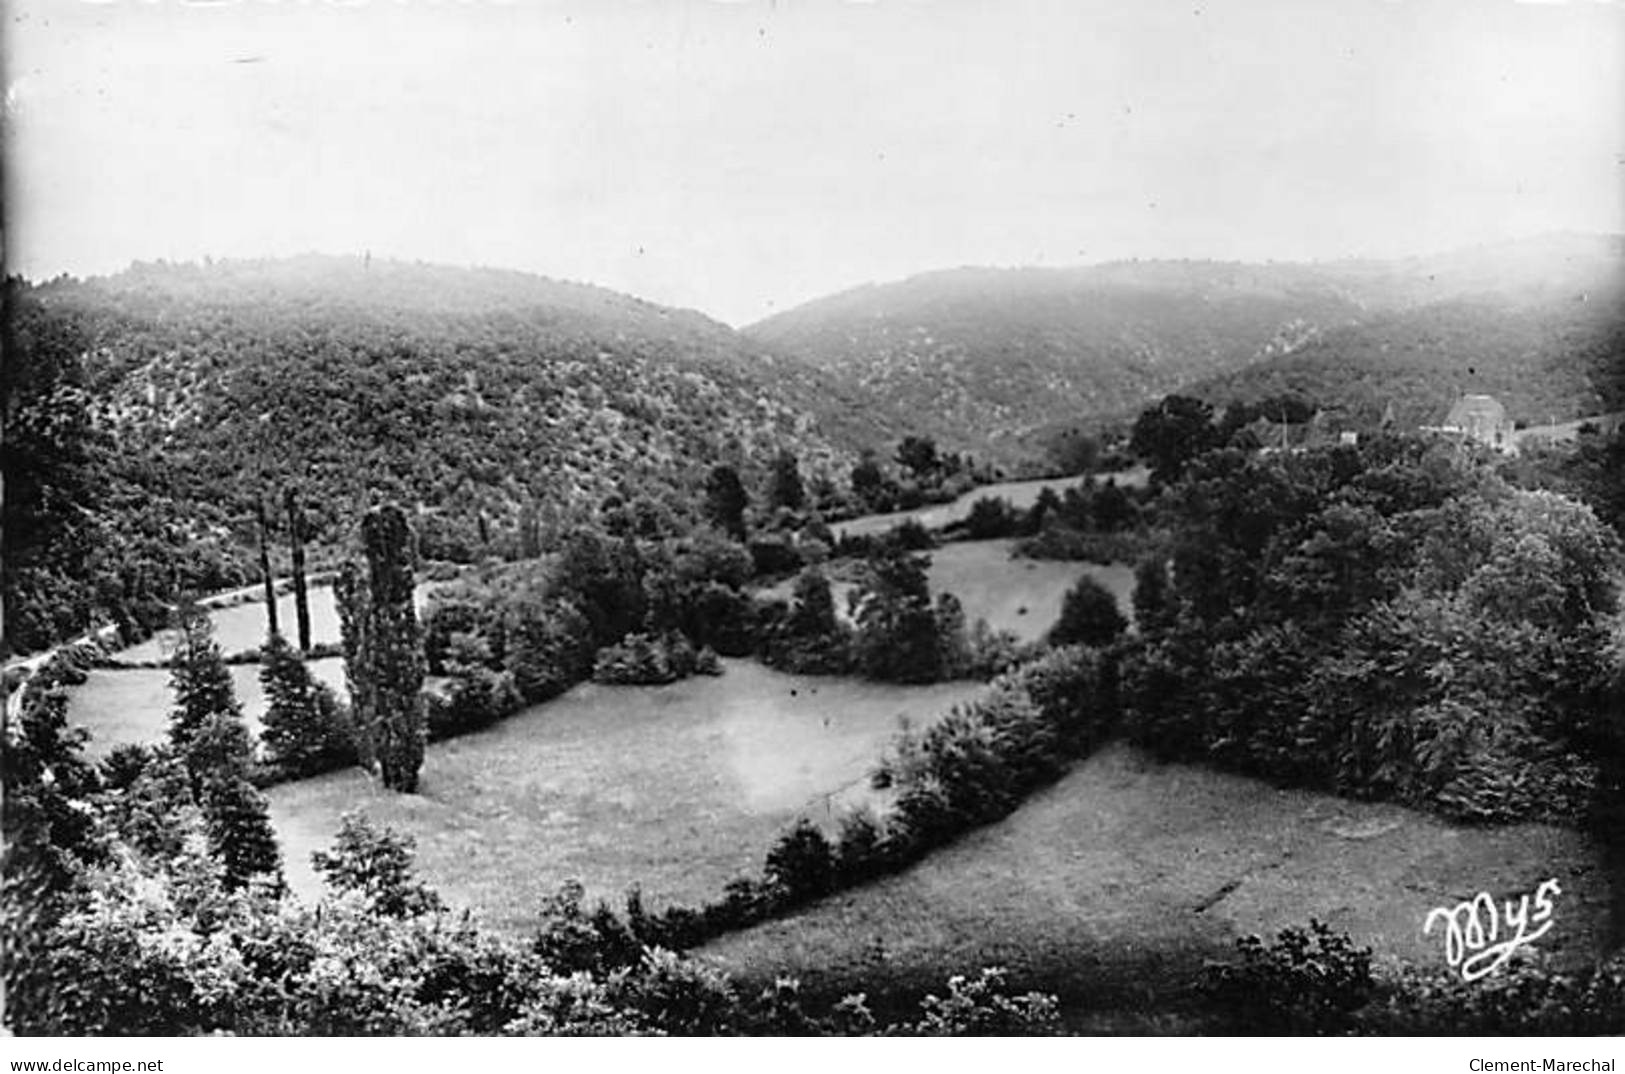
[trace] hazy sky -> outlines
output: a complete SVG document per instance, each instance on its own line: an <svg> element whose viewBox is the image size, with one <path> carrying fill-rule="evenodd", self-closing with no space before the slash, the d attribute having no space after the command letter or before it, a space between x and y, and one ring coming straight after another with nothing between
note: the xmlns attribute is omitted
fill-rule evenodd
<svg viewBox="0 0 1625 1074"><path fill-rule="evenodd" d="M1553 230L1625 231L1625 4L1587 0L1538 4L1499 0L1016 0L778 1L312 0L7 0L7 267L30 277L114 272L134 260L276 255L312 250L511 267L600 284L740 323L853 284L964 264L1077 264L1131 256L1299 259L1420 252Z"/></svg>

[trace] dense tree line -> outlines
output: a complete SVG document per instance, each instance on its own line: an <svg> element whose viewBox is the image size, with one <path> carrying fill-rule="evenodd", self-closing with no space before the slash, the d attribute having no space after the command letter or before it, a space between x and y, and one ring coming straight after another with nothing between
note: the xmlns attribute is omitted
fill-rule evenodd
<svg viewBox="0 0 1625 1074"><path fill-rule="evenodd" d="M1620 541L1587 506L1551 492L1519 490L1455 446L1395 437L1344 447L1263 456L1231 448L1191 459L1156 505L1170 536L1167 551L1140 564L1135 604L1141 638L1124 663L1124 694L1130 736L1164 755L1197 758L1269 778L1361 796L1391 798L1469 819L1582 818L1618 760L1622 740L1611 640L1619 631Z"/></svg>

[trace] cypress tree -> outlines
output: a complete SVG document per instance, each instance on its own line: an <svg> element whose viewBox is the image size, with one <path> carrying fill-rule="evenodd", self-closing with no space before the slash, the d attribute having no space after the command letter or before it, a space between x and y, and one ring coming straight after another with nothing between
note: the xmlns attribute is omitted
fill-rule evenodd
<svg viewBox="0 0 1625 1074"><path fill-rule="evenodd" d="M280 859L265 800L249 781L254 752L229 675L213 636L212 623L195 604L183 610L181 641L173 659L170 681L177 700L171 714L170 738L189 775L193 790L202 809L211 852L223 862L230 885L239 887L255 874L268 874L280 883Z"/></svg>
<svg viewBox="0 0 1625 1074"><path fill-rule="evenodd" d="M262 740L269 761L293 775L311 774L349 762L354 757L338 717L337 702L325 685L313 679L303 661L280 634L273 635L261 652L260 681L268 703L263 722Z"/></svg>
<svg viewBox="0 0 1625 1074"><path fill-rule="evenodd" d="M284 503L288 521L291 558L291 569L297 628L297 642L300 653L308 653L311 648L311 635L310 614L305 570L304 519L294 490L291 486L284 489Z"/></svg>
<svg viewBox="0 0 1625 1074"><path fill-rule="evenodd" d="M265 875L281 886L280 852L271 826L267 801L251 782L252 749L247 731L240 716L215 713L194 735L186 758L188 767L201 786L198 796L210 851L225 867L227 887L241 887L256 875Z"/></svg>
<svg viewBox="0 0 1625 1074"><path fill-rule="evenodd" d="M265 876L280 888L282 881L280 852L270 820L267 799L246 779L236 775L213 778L206 785L201 799L209 850L225 867L227 888L243 887L255 876Z"/></svg>
<svg viewBox="0 0 1625 1074"><path fill-rule="evenodd" d="M169 738L178 755L186 756L196 734L215 714L241 718L241 708L235 696L231 678L213 634L213 626L204 610L193 602L181 607L178 645L171 659L170 686L175 698L169 721Z"/></svg>

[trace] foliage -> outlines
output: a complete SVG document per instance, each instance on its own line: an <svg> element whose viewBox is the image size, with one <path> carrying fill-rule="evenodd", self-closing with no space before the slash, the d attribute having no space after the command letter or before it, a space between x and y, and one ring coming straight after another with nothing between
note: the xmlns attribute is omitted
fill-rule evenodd
<svg viewBox="0 0 1625 1074"><path fill-rule="evenodd" d="M428 741L439 741L481 729L519 712L526 702L511 672L498 672L480 665L462 665L455 668L446 684L439 690L425 690L423 696Z"/></svg>
<svg viewBox="0 0 1625 1074"><path fill-rule="evenodd" d="M787 611L763 637L760 649L763 661L770 666L795 673L812 674L839 674L851 669L850 630L838 619L830 582L821 569L809 566L797 576Z"/></svg>
<svg viewBox="0 0 1625 1074"><path fill-rule="evenodd" d="M48 912L58 898L71 890L83 869L102 860L107 851L85 802L102 787L99 773L82 757L87 731L70 728L67 721L67 692L58 684L60 656L40 671L25 687L14 718L7 721L2 755L5 796L0 802L4 839L3 880L8 912L13 914L28 906ZM7 929L8 938L23 938Z"/></svg>
<svg viewBox="0 0 1625 1074"><path fill-rule="evenodd" d="M1076 644L1103 646L1111 644L1126 630L1128 623L1119 610L1114 596L1094 578L1084 575L1066 593L1059 618L1048 634L1049 644L1057 646Z"/></svg>
<svg viewBox="0 0 1625 1074"><path fill-rule="evenodd" d="M281 884L281 854L270 822L268 802L243 773L226 772L212 775L205 782L200 800L209 850L223 867L222 883L228 890L245 886L258 878Z"/></svg>
<svg viewBox="0 0 1625 1074"><path fill-rule="evenodd" d="M7 283L4 477L7 548L3 577L10 651L37 649L109 620L138 634L155 628L184 593L228 589L253 578L253 499L297 488L311 559L327 561L346 541L362 505L383 499L422 505L418 536L428 559L530 556L568 530L572 515L614 494L678 505L682 525L693 519L707 467L725 462L753 485L782 446L795 451L816 485L850 466L850 445L889 436L885 405L796 362L762 365L759 349L720 325L596 289L510 273L312 256L276 261L141 265L104 279Z"/></svg>
<svg viewBox="0 0 1625 1074"><path fill-rule="evenodd" d="M848 596L856 626L853 649L856 664L861 673L876 680L905 682L931 682L943 677L937 618L934 613L926 575L928 560L897 549L886 549L872 555L866 562L864 577Z"/></svg>
<svg viewBox="0 0 1625 1074"><path fill-rule="evenodd" d="M781 508L798 511L806 505L806 495L797 458L793 451L787 448L780 450L773 460L766 499L770 507Z"/></svg>
<svg viewBox="0 0 1625 1074"><path fill-rule="evenodd" d="M1417 441L1388 437L1360 445L1263 457L1223 449L1201 457L1158 504L1171 533L1167 553L1137 571L1140 639L1126 650L1123 677L1130 736L1164 755L1198 757L1266 778L1422 805L1465 820L1572 819L1583 814L1599 777L1593 728L1606 702L1605 625L1617 606L1621 559L1617 543L1586 508L1553 493L1518 491L1469 458Z"/></svg>
<svg viewBox="0 0 1625 1074"><path fill-rule="evenodd" d="M746 536L745 513L749 503L749 498L737 471L731 466L719 465L712 468L706 482L706 514L714 526L734 540L743 541Z"/></svg>
<svg viewBox="0 0 1625 1074"><path fill-rule="evenodd" d="M1328 279L1320 266L1245 266L1190 262L1141 262L1076 269L959 269L844 293L780 313L746 329L747 337L787 349L891 402L913 433L978 451L1012 453L1010 429L1077 422L1079 415L1120 413L1197 378L1247 366L1268 350L1287 346L1315 326L1363 316L1351 294L1365 295L1349 281Z"/></svg>
<svg viewBox="0 0 1625 1074"><path fill-rule="evenodd" d="M416 791L426 738L426 719L421 693L425 669L421 631L415 611L412 533L403 510L394 504L371 510L363 520L361 536L367 562L366 572L348 564L335 587L340 605L346 669L363 759L376 766L385 787L408 793Z"/></svg>
<svg viewBox="0 0 1625 1074"><path fill-rule="evenodd" d="M312 678L306 666L281 634L273 634L262 650L259 678L268 704L262 719L265 763L288 778L300 778L356 763L356 750L342 709L331 689Z"/></svg>
<svg viewBox="0 0 1625 1074"><path fill-rule="evenodd" d="M414 841L411 836L399 834L388 828L377 828L361 813L346 813L332 849L313 852L312 863L327 885L334 893L356 893L370 910L388 917L409 917L437 911L443 907L439 897L415 878L413 871Z"/></svg>
<svg viewBox="0 0 1625 1074"><path fill-rule="evenodd" d="M295 487L288 483L283 493L290 548L290 574L295 606L297 647L299 652L308 653L311 649L311 627L306 568L305 537L305 520Z"/></svg>
<svg viewBox="0 0 1625 1074"><path fill-rule="evenodd" d="M1177 394L1164 397L1157 406L1144 410L1135 423L1130 442L1130 450L1150 464L1153 481L1166 485L1177 479L1191 460L1220 443L1210 406L1201 400Z"/></svg>
<svg viewBox="0 0 1625 1074"><path fill-rule="evenodd" d="M1059 1031L1058 1006L1054 997L1034 992L1013 996L1006 994L1006 974L1000 967L985 968L975 980L957 975L949 978L947 996L928 995L921 1002L922 1016L920 1020L899 1030L902 1034L924 1036L1034 1036L1053 1035Z"/></svg>
<svg viewBox="0 0 1625 1074"><path fill-rule="evenodd" d="M168 721L170 745L183 756L188 753L193 737L216 715L241 717L241 708L235 696L231 678L213 635L213 625L206 612L193 603L181 608L176 649L171 659L170 688L176 700ZM194 779L201 774L194 770Z"/></svg>
<svg viewBox="0 0 1625 1074"><path fill-rule="evenodd" d="M1021 513L1012 507L1009 501L999 497L983 496L974 501L964 523L966 536L972 540L991 540L1012 536L1019 532L1023 524Z"/></svg>
<svg viewBox="0 0 1625 1074"><path fill-rule="evenodd" d="M1255 934L1236 941L1241 963L1219 966L1209 974L1208 987L1212 1002L1222 1018L1224 1032L1250 1034L1295 1034L1342 1035L1356 1027L1356 1014L1375 996L1377 983L1372 973L1370 948L1356 947L1348 936L1336 933L1319 920L1311 920L1308 930L1287 927L1268 945Z"/></svg>
<svg viewBox="0 0 1625 1074"><path fill-rule="evenodd" d="M1498 972L1466 984L1454 973L1408 969L1387 985L1381 998L1360 1015L1361 1032L1388 1035L1569 1036L1617 1035L1625 1031L1625 957L1617 954L1584 973L1559 972L1537 953L1523 948Z"/></svg>
<svg viewBox="0 0 1625 1074"><path fill-rule="evenodd" d="M820 829L806 818L802 816L790 830L783 834L766 856L764 870L765 880L783 890L783 900L787 905L817 899L832 890L836 877L836 864L830 844Z"/></svg>
<svg viewBox="0 0 1625 1074"><path fill-rule="evenodd" d="M673 632L658 636L639 633L628 634L619 644L599 650L592 677L595 682L618 685L656 685L668 683L696 674L721 675L721 666L715 653L709 649L697 651L683 635Z"/></svg>
<svg viewBox="0 0 1625 1074"><path fill-rule="evenodd" d="M1625 408L1625 381L1618 364L1621 330L1617 267L1606 282L1600 279L1576 286L1572 292L1550 287L1533 302L1436 301L1363 315L1353 323L1329 327L1302 346L1188 386L1188 391L1211 401L1258 403L1286 394L1318 401L1366 434L1376 433L1389 413L1401 431L1439 423L1466 390L1494 395L1508 408L1509 418L1535 425ZM1471 356L1471 379L1464 384L1460 364L1437 361L1440 354ZM1572 296L1591 289L1590 302L1576 303Z"/></svg>

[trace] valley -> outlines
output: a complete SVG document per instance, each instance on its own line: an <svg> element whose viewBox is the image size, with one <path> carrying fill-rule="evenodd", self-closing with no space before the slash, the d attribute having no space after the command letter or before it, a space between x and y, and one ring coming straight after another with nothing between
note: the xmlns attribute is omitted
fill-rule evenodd
<svg viewBox="0 0 1625 1074"><path fill-rule="evenodd" d="M1474 272L1420 284L1415 268L1123 264L1062 273L955 273L839 296L742 331L606 293L506 274L317 259L51 283L28 297L42 415L88 391L102 402L48 429L82 436L62 467L20 471L7 527L46 526L6 568L16 725L91 774L34 786L82 786L109 839L131 847L126 866L168 885L166 828L227 870L275 869L293 906L330 906L334 853L360 874L393 860L465 921L486 950L549 952L546 971L651 972L642 950L665 947L746 992L793 976L818 1010L863 991L880 1015L903 1018L949 975L1002 966L1014 987L1051 994L1067 1032L1181 1033L1288 1024L1294 1000L1237 1015L1211 979L1211 966L1295 955L1240 945L1319 922L1372 956L1355 1028L1440 1024L1405 981L1446 970L1427 911L1556 879L1564 893L1540 965L1583 982L1617 950L1625 886L1619 850L1596 826L1614 805L1620 517L1608 493L1617 447L1619 325L1600 305L1565 313L1573 286L1606 293L1612 260L1545 285ZM1498 391L1528 428L1517 458L1418 433L1462 385ZM311 576L312 653L261 681L265 618L254 575L287 578L297 560ZM131 643L99 653L26 660L38 643L108 622ZM1250 429L1275 413L1297 415L1277 442ZM328 580L347 563L359 567L343 600ZM172 610L216 588L198 619ZM897 351L897 325L932 320Z"/></svg>

